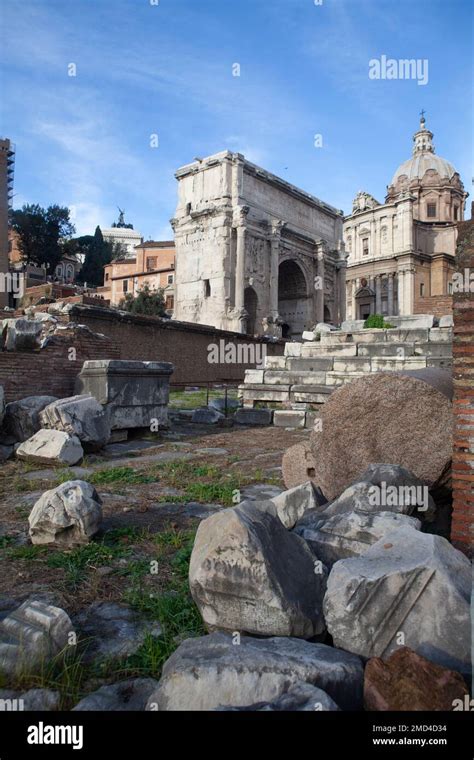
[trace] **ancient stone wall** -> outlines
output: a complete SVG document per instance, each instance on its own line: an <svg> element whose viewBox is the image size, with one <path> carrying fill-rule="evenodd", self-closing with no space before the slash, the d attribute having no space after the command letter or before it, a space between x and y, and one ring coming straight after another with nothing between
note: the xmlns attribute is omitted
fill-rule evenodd
<svg viewBox="0 0 474 760"><path fill-rule="evenodd" d="M209 327L153 317L138 316L101 308L86 308L78 306L73 308L69 315L70 320L86 325L95 332L102 333L110 338L120 346L120 358L131 360L172 362L175 367L170 384L191 384L199 382L243 382L246 369L256 368L259 361L208 361L208 357L214 358L215 351L210 355L209 346L217 346L220 359L224 358L220 349L223 344L226 348L227 358L231 359L231 346L235 347L237 359L251 357L259 358L259 352L265 350L268 356L283 355L284 342L267 343L255 338Z"/></svg>
<svg viewBox="0 0 474 760"><path fill-rule="evenodd" d="M34 395L50 395L61 397L73 396L75 379L85 360L120 358L120 345L112 339L104 336L96 335L85 329L80 329L66 329L59 335L52 337L44 348L33 351L0 351L0 385L4 386L6 401L8 402Z"/></svg>
<svg viewBox="0 0 474 760"><path fill-rule="evenodd" d="M462 289L453 295L454 317L453 374L455 391L454 402L453 489L452 541L455 545L470 555L472 551L472 531L474 504L474 224L472 220L458 224L459 235L456 256L456 273L463 285Z"/></svg>

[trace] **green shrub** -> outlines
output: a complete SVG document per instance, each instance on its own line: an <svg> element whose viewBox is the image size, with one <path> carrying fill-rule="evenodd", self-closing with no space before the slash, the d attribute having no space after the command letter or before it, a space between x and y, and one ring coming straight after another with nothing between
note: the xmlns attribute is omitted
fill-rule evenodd
<svg viewBox="0 0 474 760"><path fill-rule="evenodd" d="M382 329L380 328L390 329L394 327L393 325L385 321L383 315L379 314L372 314L364 321L364 329Z"/></svg>

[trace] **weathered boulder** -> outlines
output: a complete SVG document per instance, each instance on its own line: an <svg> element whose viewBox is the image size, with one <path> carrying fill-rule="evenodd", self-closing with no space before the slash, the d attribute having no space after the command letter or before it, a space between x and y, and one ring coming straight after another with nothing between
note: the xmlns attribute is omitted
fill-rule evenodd
<svg viewBox="0 0 474 760"><path fill-rule="evenodd" d="M3 424L5 412L5 395L3 386L0 385L0 426Z"/></svg>
<svg viewBox="0 0 474 760"><path fill-rule="evenodd" d="M293 528L299 519L309 512L314 513L319 513L327 503L315 486L309 479L307 482L279 494L271 499L276 507L278 516L283 524L288 529Z"/></svg>
<svg viewBox="0 0 474 760"><path fill-rule="evenodd" d="M383 511L409 515L414 514L421 518L427 516L431 519L436 510L433 500L429 494L427 486L393 486L385 484L377 485L366 480L362 480L347 487L339 497L322 508L321 517L327 519L332 516L345 514L355 510L367 513L375 513ZM301 519L314 523L315 513L309 513Z"/></svg>
<svg viewBox="0 0 474 760"><path fill-rule="evenodd" d="M160 682L156 692L150 696L147 708L163 711L193 711L212 710L220 706L246 706L262 702L272 702L295 684L302 682L315 686L327 693L341 709L360 709L362 702L363 678L363 665L358 657L323 644L311 643L299 639L279 637L269 638L238 637L219 632L204 637L189 639L183 642L164 665Z"/></svg>
<svg viewBox="0 0 474 760"><path fill-rule="evenodd" d="M244 502L236 508L219 512L202 521L198 529L190 561L189 578L191 593L209 630L219 629L271 636L291 636L310 638L323 632L325 628L322 613L322 603L326 582L326 570L316 559L302 538L287 531L278 517L275 506L271 503Z"/></svg>
<svg viewBox="0 0 474 760"><path fill-rule="evenodd" d="M294 531L305 540L318 558L328 567L332 567L334 563L343 558L360 556L365 553L370 546L380 540L385 535L401 526L407 525L419 530L421 523L418 519L406 515L389 512L369 513L356 510L334 515L328 519L324 519L324 512L319 512L320 521L313 517L314 522L311 527L297 526Z"/></svg>
<svg viewBox="0 0 474 760"><path fill-rule="evenodd" d="M416 516L428 521L432 521L436 513L436 505L427 487L422 480L407 469L397 464L379 463L371 463L361 475L357 478L357 482L366 481L379 488L371 491L372 497L379 497L375 499L383 509L396 507L405 505L415 507L410 513L415 512Z"/></svg>
<svg viewBox="0 0 474 760"><path fill-rule="evenodd" d="M329 577L324 604L325 619L336 646L367 657L386 657L403 644L438 664L465 673L470 671L470 630L469 607L471 588L471 568L469 560L444 538L419 532L411 527L404 526L387 534L360 557L341 560L334 565Z"/></svg>
<svg viewBox="0 0 474 760"><path fill-rule="evenodd" d="M252 712L261 711L285 711L289 712L300 711L339 711L339 708L327 693L320 689L308 683L301 682L293 685L284 693L276 699L271 702L262 702L247 706L237 707L233 706L221 707L216 708L217 711L248 711Z"/></svg>
<svg viewBox="0 0 474 760"><path fill-rule="evenodd" d="M0 711L9 711L13 710L32 711L36 712L41 711L55 711L59 709L61 696L59 692L48 689L31 689L25 692L21 692L9 690L0 690Z"/></svg>
<svg viewBox="0 0 474 760"><path fill-rule="evenodd" d="M101 501L94 487L87 482L76 480L63 483L57 487L44 493L35 504L29 516L29 534L33 544L55 544L59 546L68 548L88 543L100 528L102 517Z"/></svg>
<svg viewBox="0 0 474 760"><path fill-rule="evenodd" d="M106 412L100 403L92 396L74 396L57 400L44 408L39 415L42 427L66 432L80 440L85 450L94 451L104 446L110 438L110 426Z"/></svg>
<svg viewBox="0 0 474 760"><path fill-rule="evenodd" d="M151 694L155 692L159 682L151 678L135 678L104 686L84 697L73 709L73 711L144 711Z"/></svg>
<svg viewBox="0 0 474 760"><path fill-rule="evenodd" d="M22 442L34 435L42 426L39 417L39 413L48 405L58 400L53 396L31 396L20 400L8 403L6 407L2 430L2 434L12 437L15 441Z"/></svg>
<svg viewBox="0 0 474 760"><path fill-rule="evenodd" d="M287 489L291 489L310 480L317 486L315 475L315 468L314 459L309 442L300 442L288 448L285 452L282 459L282 473L284 483Z"/></svg>
<svg viewBox="0 0 474 760"><path fill-rule="evenodd" d="M407 647L400 647L385 661L380 658L373 658L368 661L364 675L364 705L366 710L379 711L452 711L456 699L464 701L465 696L469 693L463 677L457 672L435 664L426 659Z"/></svg>
<svg viewBox="0 0 474 760"><path fill-rule="evenodd" d="M86 639L84 647L83 662L90 662L96 659L100 661L106 661L132 655L136 652L149 636L159 636L162 632L161 626L155 621L142 620L132 609L126 605L113 602L94 602L90 606L74 617L74 623L78 630Z"/></svg>
<svg viewBox="0 0 474 760"><path fill-rule="evenodd" d="M204 424L216 424L225 419L225 415L219 411L213 408L201 408L194 410L191 420L191 422L195 423Z"/></svg>
<svg viewBox="0 0 474 760"><path fill-rule="evenodd" d="M76 436L72 436L67 433L62 431L41 429L30 438L20 444L16 451L17 458L21 460L36 463L52 465L63 465L72 466L76 464L83 458L84 454L80 441Z"/></svg>
<svg viewBox="0 0 474 760"><path fill-rule="evenodd" d="M452 438L453 416L449 390L452 386L448 373L438 370L431 374L424 370L418 372L417 376L387 372L372 373L343 385L333 392L320 411L321 429L312 432L310 437L315 481L330 501L342 493L347 486L354 482L371 462L395 462L411 472L428 486L438 481L448 471L452 453Z"/></svg>
<svg viewBox="0 0 474 760"><path fill-rule="evenodd" d="M70 634L74 632L73 626L70 619L64 610L37 600L27 600L18 608L0 619L0 670L10 674L27 670L32 672L43 667L48 660L62 652L68 647L72 646Z"/></svg>

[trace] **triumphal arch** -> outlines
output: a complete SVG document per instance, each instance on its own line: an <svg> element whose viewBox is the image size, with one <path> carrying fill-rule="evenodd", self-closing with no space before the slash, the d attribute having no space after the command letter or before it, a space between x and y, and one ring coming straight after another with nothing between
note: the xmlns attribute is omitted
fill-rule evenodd
<svg viewBox="0 0 474 760"><path fill-rule="evenodd" d="M181 167L176 173L178 184L178 205L172 224L175 233L176 259L174 318L244 333L300 338L302 332L320 322L339 324L345 317L345 279L346 257L342 240L343 213L333 207L246 160L242 154L226 151Z"/></svg>

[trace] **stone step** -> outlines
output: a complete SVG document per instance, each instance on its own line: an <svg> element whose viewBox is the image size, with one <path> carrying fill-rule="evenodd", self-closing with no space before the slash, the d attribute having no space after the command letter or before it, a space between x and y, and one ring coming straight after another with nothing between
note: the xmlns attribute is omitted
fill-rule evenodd
<svg viewBox="0 0 474 760"><path fill-rule="evenodd" d="M375 342L377 343L367 343L358 345L358 356L369 357L395 357L399 355L412 356L414 355L414 351L415 343ZM404 350L404 354L400 353Z"/></svg>
<svg viewBox="0 0 474 760"><path fill-rule="evenodd" d="M367 373L371 372L371 358L362 356L349 356L347 357L342 357L334 358L333 365L333 370L337 372L356 372Z"/></svg>
<svg viewBox="0 0 474 760"><path fill-rule="evenodd" d="M244 406L247 402L254 401L283 402L290 401L289 397L290 385L270 385L250 383L239 386L239 390L243 390L244 400Z"/></svg>
<svg viewBox="0 0 474 760"><path fill-rule="evenodd" d="M357 344L343 344L323 345L318 342L311 342L302 345L300 357L343 356L357 356Z"/></svg>
<svg viewBox="0 0 474 760"><path fill-rule="evenodd" d="M452 352L452 348L445 342L437 342L431 341L426 343L417 343L414 347L414 356L441 357L447 358Z"/></svg>
<svg viewBox="0 0 474 760"><path fill-rule="evenodd" d="M331 371L326 373L326 384L329 386L334 386L344 384L352 381L356 379L361 377L365 377L368 373L364 372L339 372Z"/></svg>
<svg viewBox="0 0 474 760"><path fill-rule="evenodd" d="M265 359L265 369L273 369L278 370L285 369L287 365L287 357L283 356L267 356Z"/></svg>
<svg viewBox="0 0 474 760"><path fill-rule="evenodd" d="M427 367L427 361L426 357L372 357L371 363L372 367L372 372L381 371L396 371L422 369Z"/></svg>
<svg viewBox="0 0 474 760"><path fill-rule="evenodd" d="M383 329L367 329L363 330L350 332L342 332L322 334L320 341L321 345L329 346L333 347L342 344L353 344L371 342L384 342L386 338L386 334L387 330Z"/></svg>
<svg viewBox="0 0 474 760"><path fill-rule="evenodd" d="M324 403L335 389L336 388L326 385L295 385L291 387L290 394L290 399L292 402L303 403L308 403L319 404Z"/></svg>
<svg viewBox="0 0 474 760"><path fill-rule="evenodd" d="M428 342L430 330L420 328L418 329L391 329L386 331L386 342L395 343L405 343Z"/></svg>
<svg viewBox="0 0 474 760"><path fill-rule="evenodd" d="M306 357L294 358L290 357L286 358L287 366L288 371L304 371L315 372L333 370L333 356L320 356L318 357Z"/></svg>
<svg viewBox="0 0 474 760"><path fill-rule="evenodd" d="M300 372L289 370L284 371L264 370L264 385L278 385L297 384L301 385L306 384L325 384L325 372L299 371Z"/></svg>
<svg viewBox="0 0 474 760"><path fill-rule="evenodd" d="M434 342L453 343L453 328L432 328L429 332L429 341Z"/></svg>

